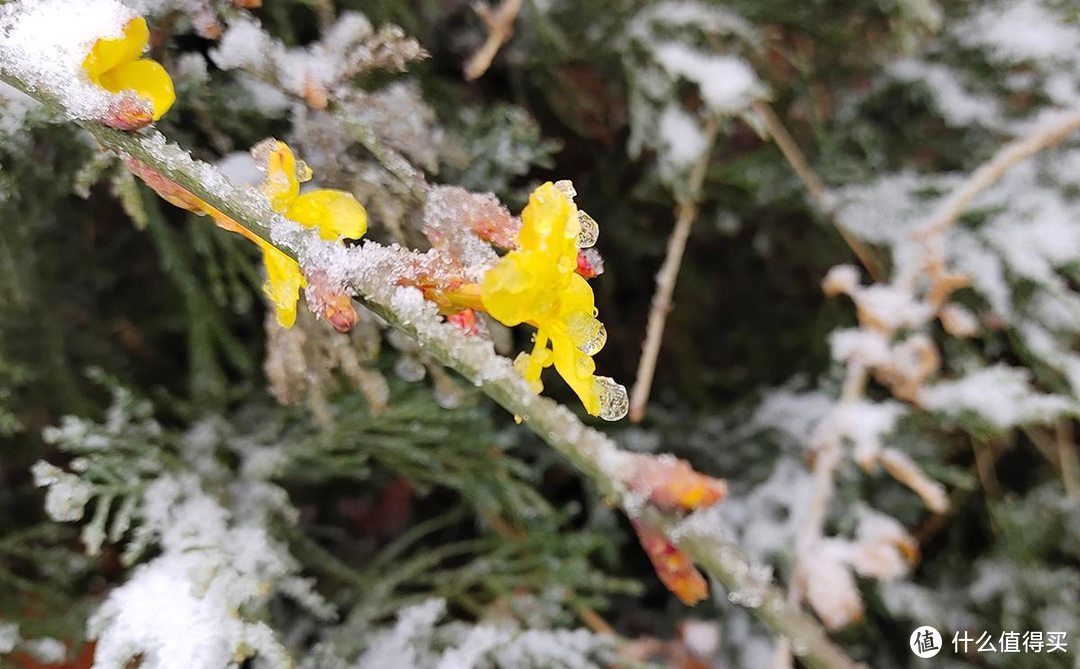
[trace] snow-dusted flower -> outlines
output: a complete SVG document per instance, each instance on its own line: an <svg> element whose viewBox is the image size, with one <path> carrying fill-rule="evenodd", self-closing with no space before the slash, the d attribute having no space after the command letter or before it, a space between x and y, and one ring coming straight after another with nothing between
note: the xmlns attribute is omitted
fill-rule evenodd
<svg viewBox="0 0 1080 669"><path fill-rule="evenodd" d="M316 228L324 240L353 239L361 237L367 230L367 216L365 208L350 194L341 190L319 189L300 194L300 184L311 179L312 171L302 160L298 160L285 142L268 138L251 149L252 156L267 176L260 188L274 210L304 227ZM200 215L208 215L222 228L242 235L256 244L262 251L268 279L263 289L275 308L277 322L288 329L295 321L300 289L308 286L308 279L302 272L297 262L269 243L157 171L138 161L128 159L128 167L163 198L172 204ZM312 277L321 316L342 332L350 330L358 320L349 298Z"/></svg>
<svg viewBox="0 0 1080 669"><path fill-rule="evenodd" d="M367 210L350 194L341 190L319 189L300 194L300 184L311 179L312 171L303 161L297 160L292 151L286 144L275 139L267 139L252 149L253 158L266 170L266 179L261 187L274 210L305 227L316 228L324 240L353 239L361 237L367 230ZM219 225L243 234L261 247L269 280L263 289L274 304L278 323L288 329L295 321L300 288L307 286L307 280L301 271L298 263L273 246L231 221L224 224L218 219ZM350 304L333 301L330 314L324 313L337 329L347 331L355 322L355 315Z"/></svg>
<svg viewBox="0 0 1080 669"><path fill-rule="evenodd" d="M609 378L594 375L595 364L592 358L606 343L606 329L597 318L592 289L578 271L579 248L593 246L598 230L592 218L577 209L569 193L573 192L567 181L556 184L548 182L534 190L522 214L522 225L518 234L517 248L507 254L485 275L480 287L481 306L493 317L509 327L527 322L537 328L532 352L520 355L515 364L536 392L542 391L541 371L552 364L578 396L589 414L616 421L625 415L627 406L625 389Z"/></svg>
<svg viewBox="0 0 1080 669"><path fill-rule="evenodd" d="M124 99L112 108L106 120L108 124L121 129L134 129L160 119L174 103L175 95L172 80L160 63L140 57L148 44L149 34L146 22L142 17L135 17L124 26L122 37L99 39L95 42L83 62L82 67L91 82L114 94L132 92L137 100L138 104L125 103Z"/></svg>

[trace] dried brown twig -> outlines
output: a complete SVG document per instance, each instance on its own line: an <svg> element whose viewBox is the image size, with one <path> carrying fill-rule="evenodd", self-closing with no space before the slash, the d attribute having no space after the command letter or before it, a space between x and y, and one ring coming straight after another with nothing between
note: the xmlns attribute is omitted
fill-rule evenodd
<svg viewBox="0 0 1080 669"><path fill-rule="evenodd" d="M693 167L689 176L686 194L677 204L677 219L668 243L665 259L657 275L656 290L652 299L647 323L645 339L635 381L631 391L629 417L632 422L638 422L642 420L650 393L667 316L672 307L672 297L691 227L697 218L706 170L710 161L719 127L718 120L712 119L706 128L706 145L699 160Z"/></svg>
<svg viewBox="0 0 1080 669"><path fill-rule="evenodd" d="M501 47L512 37L514 30L514 23L523 5L523 0L503 0L497 8L493 10L490 6L482 2L475 2L474 8L479 17L483 20L488 29L488 36L484 43L466 62L464 68L464 75L466 79L472 81L482 76L487 71Z"/></svg>
<svg viewBox="0 0 1080 669"><path fill-rule="evenodd" d="M883 277L882 271L870 248L848 231L838 219L833 205L824 185L810 166L806 158L771 106L760 100L755 100L751 104L755 112L764 124L771 137L811 197L811 201L821 216L829 220L874 281L881 281Z"/></svg>

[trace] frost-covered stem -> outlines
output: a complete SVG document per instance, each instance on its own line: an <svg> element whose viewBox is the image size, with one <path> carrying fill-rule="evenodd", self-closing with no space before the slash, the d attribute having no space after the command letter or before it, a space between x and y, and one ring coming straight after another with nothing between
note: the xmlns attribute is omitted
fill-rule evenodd
<svg viewBox="0 0 1080 669"><path fill-rule="evenodd" d="M959 187L942 202L928 220L917 228L913 235L923 238L940 234L953 224L969 207L974 198L998 181L1012 168L1036 154L1059 143L1080 128L1080 109L1070 111L1052 122L1038 126L1028 135L1017 139L1005 145L987 162L980 167Z"/></svg>
<svg viewBox="0 0 1080 669"><path fill-rule="evenodd" d="M635 380L631 391L629 417L632 422L640 422L643 418L650 393L667 317L672 307L672 296L691 228L698 215L705 174L710 161L719 125L714 118L706 128L706 139L701 156L691 170L685 196L677 203L677 219L667 245L666 256L656 276L656 289L652 299L648 317L645 338Z"/></svg>
<svg viewBox="0 0 1080 669"><path fill-rule="evenodd" d="M359 300L391 326L412 337L432 357L462 375L526 425L594 482L600 493L636 515L642 515L720 583L733 590L749 585L749 564L738 548L719 535L680 528L681 517L649 507L642 510L640 500L628 495L619 467L625 460L615 443L603 434L584 425L573 412L551 400L533 393L508 360L496 354L490 343L470 336L443 321L415 290L397 287L392 279L400 273L401 251L370 242L359 248L346 249L320 240L317 233L296 226L272 211L263 197L231 184L217 169L196 160L153 130L140 134L118 132L88 120L79 122L106 148L138 159L302 263L317 264L319 252L340 253L336 258L356 264L347 280ZM853 669L859 665L848 659L840 647L832 643L818 622L795 606L788 605L782 590L770 585L764 593L763 604L751 610L778 635L791 639L803 662L814 669ZM0 77L55 110L60 107L48 93L30 89L10 73L0 71Z"/></svg>
<svg viewBox="0 0 1080 669"><path fill-rule="evenodd" d="M764 124L770 135L798 178L806 189L819 214L832 224L874 281L879 282L883 279L881 270L870 249L860 240L851 234L838 219L834 206L826 188L811 167L805 156L770 105L760 100L754 100L751 105L755 112Z"/></svg>

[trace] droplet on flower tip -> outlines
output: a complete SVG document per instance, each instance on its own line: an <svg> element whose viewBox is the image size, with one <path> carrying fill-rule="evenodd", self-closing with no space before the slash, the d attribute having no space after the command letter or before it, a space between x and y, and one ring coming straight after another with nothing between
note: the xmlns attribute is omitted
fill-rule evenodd
<svg viewBox="0 0 1080 669"><path fill-rule="evenodd" d="M559 180L554 183L555 188L559 190L564 195L572 201L577 194L577 192L571 180Z"/></svg>
<svg viewBox="0 0 1080 669"><path fill-rule="evenodd" d="M296 177L298 181L302 183L305 182L310 181L313 176L313 172L309 165L304 160L297 159L296 164Z"/></svg>
<svg viewBox="0 0 1080 669"><path fill-rule="evenodd" d="M600 402L599 418L609 421L616 421L625 417L629 409L629 400L626 388L609 377L598 376L593 379Z"/></svg>
<svg viewBox="0 0 1080 669"><path fill-rule="evenodd" d="M599 234L599 227L597 222L586 212L579 210L578 217L580 228L577 238L577 247L583 249L590 248L596 244Z"/></svg>
<svg viewBox="0 0 1080 669"><path fill-rule="evenodd" d="M605 326L594 317L583 312L579 312L570 315L567 321L568 328L570 336L579 350L589 356L593 356L601 350L606 343L607 335Z"/></svg>

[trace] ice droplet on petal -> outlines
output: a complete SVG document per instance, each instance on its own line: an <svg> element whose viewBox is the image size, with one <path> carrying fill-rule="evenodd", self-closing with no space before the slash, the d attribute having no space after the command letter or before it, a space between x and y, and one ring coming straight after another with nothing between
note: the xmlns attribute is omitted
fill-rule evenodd
<svg viewBox="0 0 1080 669"><path fill-rule="evenodd" d="M297 159L296 164L296 177L299 182L303 183L311 180L313 176L313 172L310 166L304 161L300 159Z"/></svg>
<svg viewBox="0 0 1080 669"><path fill-rule="evenodd" d="M599 417L608 421L618 421L627 415L629 407L629 401L626 388L609 377L597 376L594 380L595 387L600 399Z"/></svg>
<svg viewBox="0 0 1080 669"><path fill-rule="evenodd" d="M599 227L597 222L586 212L579 210L578 216L580 227L577 238L577 247L583 249L590 248L596 244L599 234Z"/></svg>
<svg viewBox="0 0 1080 669"><path fill-rule="evenodd" d="M559 180L554 183L555 188L558 190L569 199L572 200L576 196L577 192L571 180Z"/></svg>
<svg viewBox="0 0 1080 669"><path fill-rule="evenodd" d="M600 321L584 312L577 312L570 315L567 320L569 334L577 348L589 356L593 356L601 350L606 343L607 337L606 328Z"/></svg>

